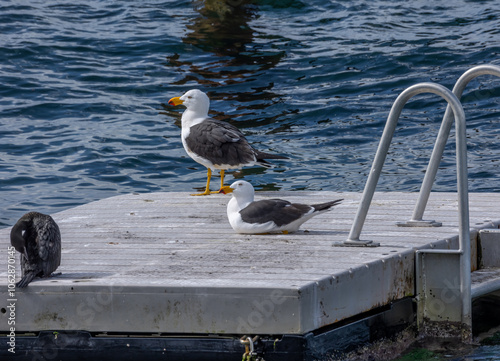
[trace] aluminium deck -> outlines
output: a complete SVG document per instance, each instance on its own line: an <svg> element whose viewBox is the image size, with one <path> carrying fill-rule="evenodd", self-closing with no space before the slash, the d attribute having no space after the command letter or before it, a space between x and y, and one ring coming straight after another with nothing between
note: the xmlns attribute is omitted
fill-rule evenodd
<svg viewBox="0 0 500 361"><path fill-rule="evenodd" d="M226 205L230 196L191 197L188 193L164 193L128 194L105 199L63 211L53 215L61 230L63 241L61 275L48 279L36 279L25 290L16 290L16 332L34 332L42 330L84 330L97 333L114 332L126 334L303 334L414 294L414 250L421 248L458 248L457 197L455 193L432 193L424 217L442 222L442 227L416 228L396 228L395 222L410 219L418 193L376 192L361 237L382 244L374 248L333 247L332 243L346 240L361 196L358 192L316 192L257 192L256 198L277 197L309 204L344 198L343 203L305 223L299 232L287 235L238 235L231 229L226 216ZM474 243L479 228L499 228L500 193L470 193L471 238ZM0 230L0 316L0 331L8 330L7 255L10 228Z"/></svg>

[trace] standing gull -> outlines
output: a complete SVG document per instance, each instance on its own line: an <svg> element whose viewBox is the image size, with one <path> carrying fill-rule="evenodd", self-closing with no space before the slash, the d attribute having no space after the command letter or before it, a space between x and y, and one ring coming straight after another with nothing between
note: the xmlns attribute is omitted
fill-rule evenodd
<svg viewBox="0 0 500 361"><path fill-rule="evenodd" d="M297 231L302 224L313 217L327 211L332 207L340 203L343 199L312 205L293 203L279 199L271 199L254 201L254 188L249 182L239 180L235 182L230 186L221 187L220 193L233 193L233 197L230 200L227 207L227 213L230 225L236 232L246 234L279 233L287 233Z"/></svg>
<svg viewBox="0 0 500 361"><path fill-rule="evenodd" d="M285 157L262 152L255 149L250 145L241 131L229 123L211 118L208 114L210 102L208 96L200 90L194 89L186 92L183 96L170 99L168 104L174 106L183 104L186 108L182 115L182 143L187 153L192 159L206 167L208 171L205 192L196 195L206 195L219 192L210 192L209 188L212 169L219 169L221 178L221 189L223 186L225 169L237 169L246 166L258 165L267 167L271 165L265 159L288 159Z"/></svg>
<svg viewBox="0 0 500 361"><path fill-rule="evenodd" d="M21 261L22 279L15 285L21 289L25 287L36 277L49 277L57 268L60 264L61 258L61 237L59 227L52 218L48 215L36 212L29 212L22 216L12 228L10 233L11 243L17 251L21 253L20 259Z"/></svg>

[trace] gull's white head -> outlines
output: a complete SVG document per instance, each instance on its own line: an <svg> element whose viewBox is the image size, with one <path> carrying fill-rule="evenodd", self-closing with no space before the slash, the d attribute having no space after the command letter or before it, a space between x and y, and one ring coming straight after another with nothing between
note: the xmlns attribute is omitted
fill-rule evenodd
<svg viewBox="0 0 500 361"><path fill-rule="evenodd" d="M229 187L233 190L233 194L236 196L240 195L245 196L251 196L253 199L254 193L254 189L252 185L248 182L246 181L240 180L235 182Z"/></svg>
<svg viewBox="0 0 500 361"><path fill-rule="evenodd" d="M252 185L246 181L240 180L233 183L229 186L222 187L220 192L225 194L229 193L233 193L234 197L237 198L248 199L253 202L254 194L254 189Z"/></svg>
<svg viewBox="0 0 500 361"><path fill-rule="evenodd" d="M190 111L194 112L201 115L207 115L209 110L210 101L207 95L203 92L197 89L193 89L188 91L180 97L174 97L169 100L168 104L174 106L182 104Z"/></svg>

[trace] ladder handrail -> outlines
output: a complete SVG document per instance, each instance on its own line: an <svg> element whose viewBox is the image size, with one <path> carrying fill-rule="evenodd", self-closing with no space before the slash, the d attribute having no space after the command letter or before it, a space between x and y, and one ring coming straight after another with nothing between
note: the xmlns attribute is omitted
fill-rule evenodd
<svg viewBox="0 0 500 361"><path fill-rule="evenodd" d="M410 222L416 222L421 221L429 198L432 186L435 180L438 168L442 158L445 146L449 136L453 120L453 113L449 104L444 115L441 125L427 169L421 187L415 208L412 216ZM463 74L457 81L452 91L459 100L461 98L464 90L471 80L482 75L494 75L500 77L500 66L492 65L481 65L470 69Z"/></svg>
<svg viewBox="0 0 500 361"><path fill-rule="evenodd" d="M468 196L467 181L466 139L465 116L461 103L457 98L450 90L439 84L433 83L419 83L408 88L401 93L395 101L390 112L368 177L358 209L347 240L342 243L345 245L370 245L372 241L362 241L359 239L375 190L398 120L403 109L409 99L418 94L425 93L433 93L440 96L446 100L455 115L457 139L456 145L457 151L457 190L459 197L459 210L460 238L464 241L469 238ZM461 249L464 249L461 244Z"/></svg>
<svg viewBox="0 0 500 361"><path fill-rule="evenodd" d="M456 129L456 148L457 182L459 225L459 250L454 251L460 253L460 291L462 302L462 323L470 329L472 324L471 287L471 259L469 217L468 183L467 164L466 133L466 126L464 110L460 102L453 92L441 85L434 83L420 83L406 89L398 96L391 109L372 166L348 239L344 241L344 245L369 246L372 241L363 241L359 239L374 192L398 121L403 108L410 98L418 94L428 92L439 95L447 101L455 117Z"/></svg>

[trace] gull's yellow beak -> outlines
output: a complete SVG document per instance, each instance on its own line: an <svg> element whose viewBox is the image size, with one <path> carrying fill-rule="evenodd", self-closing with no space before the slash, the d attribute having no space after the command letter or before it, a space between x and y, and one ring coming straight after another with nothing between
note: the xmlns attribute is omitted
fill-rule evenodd
<svg viewBox="0 0 500 361"><path fill-rule="evenodd" d="M226 186L222 187L219 191L219 193L228 194L228 193L232 193L233 191L233 189L229 186Z"/></svg>
<svg viewBox="0 0 500 361"><path fill-rule="evenodd" d="M171 98L168 102L168 104L172 106L176 106L184 103L183 102L180 98L181 97L173 97L175 98Z"/></svg>

